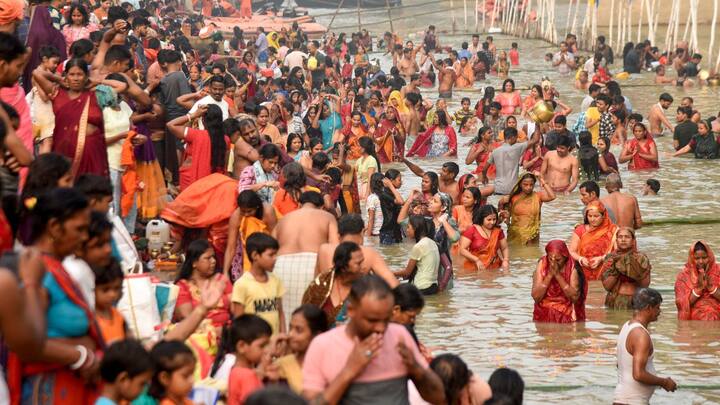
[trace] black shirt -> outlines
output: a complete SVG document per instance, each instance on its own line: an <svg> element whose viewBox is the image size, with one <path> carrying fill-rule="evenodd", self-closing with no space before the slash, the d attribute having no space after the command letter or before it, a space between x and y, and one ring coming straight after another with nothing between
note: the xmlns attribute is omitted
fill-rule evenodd
<svg viewBox="0 0 720 405"><path fill-rule="evenodd" d="M673 140L678 141L678 149L682 148L688 144L694 135L698 133L698 129L697 125L689 119L677 125L676 126L673 135Z"/></svg>
<svg viewBox="0 0 720 405"><path fill-rule="evenodd" d="M388 189L384 188L382 192L379 196L382 214L383 214L383 223L380 232L392 232L393 235L398 242L402 240L402 236L400 226L397 222L401 206L396 203L394 195Z"/></svg>
<svg viewBox="0 0 720 405"><path fill-rule="evenodd" d="M640 73L640 58L639 54L637 50L633 49L627 53L624 59L624 71L630 73Z"/></svg>

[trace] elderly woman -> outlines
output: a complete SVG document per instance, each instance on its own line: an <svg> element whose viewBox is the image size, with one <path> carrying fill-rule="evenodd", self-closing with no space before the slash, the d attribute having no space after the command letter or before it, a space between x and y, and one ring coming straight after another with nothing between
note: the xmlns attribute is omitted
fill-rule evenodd
<svg viewBox="0 0 720 405"><path fill-rule="evenodd" d="M336 249L333 256L333 268L326 271L317 276L313 282L307 288L302 299L302 304L312 304L318 306L324 312L331 327L337 322L344 323L347 317L345 304L350 292L352 283L364 274L362 270L362 264L364 257L361 248L354 242L345 241L339 244Z"/></svg>
<svg viewBox="0 0 720 405"><path fill-rule="evenodd" d="M577 260L582 268L587 280L598 280L602 272L602 265L606 255L611 252L613 246L613 242L617 226L611 222L607 210L601 202L597 200L591 202L586 206L584 216L584 223L576 227L571 239L569 250L574 260Z"/></svg>
<svg viewBox="0 0 720 405"><path fill-rule="evenodd" d="M535 302L533 314L533 320L537 322L568 323L585 321L585 301L588 289L583 272L579 270L564 241L558 240L552 240L545 247L546 255L541 258L533 275L533 282L531 295Z"/></svg>
<svg viewBox="0 0 720 405"><path fill-rule="evenodd" d="M678 274L675 285L676 304L678 311L678 318L682 320L693 320L720 321L720 266L716 263L714 254L708 244L702 241L697 241L691 246L687 262L683 270Z"/></svg>
<svg viewBox="0 0 720 405"><path fill-rule="evenodd" d="M604 289L608 292L605 301L606 307L613 309L632 309L632 298L637 288L649 287L651 266L649 259L646 255L637 251L637 245L634 230L628 227L622 227L617 231L614 251L606 256L602 266L601 277Z"/></svg>

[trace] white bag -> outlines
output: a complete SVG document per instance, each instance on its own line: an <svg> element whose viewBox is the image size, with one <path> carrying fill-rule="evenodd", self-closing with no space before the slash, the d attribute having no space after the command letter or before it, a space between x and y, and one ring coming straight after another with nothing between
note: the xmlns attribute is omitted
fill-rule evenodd
<svg viewBox="0 0 720 405"><path fill-rule="evenodd" d="M133 337L144 342L150 341L155 342L159 341L162 337L162 326L160 312L159 314L155 293L155 285L152 283L150 274L127 274L123 281L123 290L122 297L117 305L118 311L124 316Z"/></svg>

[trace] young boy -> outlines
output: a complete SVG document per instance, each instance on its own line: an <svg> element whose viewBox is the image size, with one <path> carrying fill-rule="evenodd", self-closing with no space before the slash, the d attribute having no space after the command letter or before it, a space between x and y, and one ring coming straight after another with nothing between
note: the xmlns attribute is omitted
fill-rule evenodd
<svg viewBox="0 0 720 405"><path fill-rule="evenodd" d="M125 321L121 313L115 308L115 304L120 300L122 293L122 284L124 275L117 261L113 259L107 266L95 268L95 310L98 323L105 342L108 344L125 339L127 334Z"/></svg>
<svg viewBox="0 0 720 405"><path fill-rule="evenodd" d="M103 381L102 396L96 400L95 405L114 405L131 401L140 395L147 384L151 381L153 374L153 364L150 355L138 341L128 339L114 343L106 350L100 365L100 375Z"/></svg>
<svg viewBox="0 0 720 405"><path fill-rule="evenodd" d="M91 309L95 306L95 277L92 268L108 266L111 256L111 237L112 225L103 214L96 211L91 212L90 223L88 227L88 238L74 254L67 257L63 260L63 266L79 287L82 294Z"/></svg>
<svg viewBox="0 0 720 405"><path fill-rule="evenodd" d="M657 195L660 189L660 183L658 180L654 179L648 179L644 185L642 194L645 196L649 195L653 196Z"/></svg>
<svg viewBox="0 0 720 405"><path fill-rule="evenodd" d="M38 147L38 153L45 153L51 152L52 135L55 127L55 116L50 99L33 81L34 87L30 90L31 106L31 112L33 132L33 136ZM52 45L48 45L40 48L39 53L41 60L40 66L47 72L55 73L60 62L60 55L58 50Z"/></svg>
<svg viewBox="0 0 720 405"><path fill-rule="evenodd" d="M277 240L265 233L254 233L247 238L246 245L246 253L251 263L251 268L240 277L233 286L232 298L232 311L234 318L246 314L257 314L271 325L273 333L285 333L286 325L282 307L282 297L286 291L280 279L272 273L276 260L276 256L279 246Z"/></svg>
<svg viewBox="0 0 720 405"><path fill-rule="evenodd" d="M511 45L511 49L508 53L508 56L510 60L512 66L517 66L520 64L519 61L519 54L518 45L515 41Z"/></svg>
<svg viewBox="0 0 720 405"><path fill-rule="evenodd" d="M270 340L272 330L269 324L263 319L255 315L246 314L236 318L233 322L230 333L234 336L232 341L235 342L235 348L236 362L230 373L228 381L227 405L243 405L248 396L254 392L263 388L263 382L259 374L271 379L276 375L274 367L270 362L266 348Z"/></svg>
<svg viewBox="0 0 720 405"><path fill-rule="evenodd" d="M125 227L121 218L116 215L110 215L110 206L113 200L113 190L110 178L91 174L83 174L75 181L75 188L84 193L89 200L91 210L100 212L107 216L113 225L112 236L112 242L113 256L117 258L120 262L121 267L125 272L134 271L137 266L143 266L131 235Z"/></svg>

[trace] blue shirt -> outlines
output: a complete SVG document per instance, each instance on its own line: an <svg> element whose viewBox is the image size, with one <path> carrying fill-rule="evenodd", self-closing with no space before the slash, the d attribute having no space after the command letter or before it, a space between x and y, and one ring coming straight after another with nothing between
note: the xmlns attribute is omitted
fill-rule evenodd
<svg viewBox="0 0 720 405"><path fill-rule="evenodd" d="M472 53L469 50L465 49L460 49L462 50L458 51L458 59L460 59L464 57L468 59L469 61L472 57Z"/></svg>
<svg viewBox="0 0 720 405"><path fill-rule="evenodd" d="M43 279L43 287L47 290L48 296L48 307L46 315L47 321L47 337L52 338L79 337L86 335L89 328L89 322L87 315L83 309L74 303L60 286L52 273L48 272Z"/></svg>
<svg viewBox="0 0 720 405"><path fill-rule="evenodd" d="M268 41L265 33L260 33L255 43L255 44L258 49L258 53L266 51L268 48Z"/></svg>
<svg viewBox="0 0 720 405"><path fill-rule="evenodd" d="M99 397L96 401L94 405L117 405L117 403L105 397Z"/></svg>

